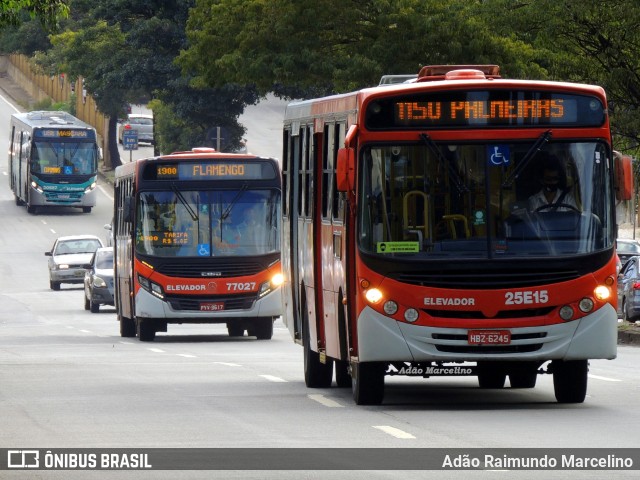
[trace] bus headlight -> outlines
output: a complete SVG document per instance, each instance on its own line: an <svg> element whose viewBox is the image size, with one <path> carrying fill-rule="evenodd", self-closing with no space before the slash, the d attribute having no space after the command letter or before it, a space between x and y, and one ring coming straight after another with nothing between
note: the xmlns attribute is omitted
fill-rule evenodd
<svg viewBox="0 0 640 480"><path fill-rule="evenodd" d="M261 298L277 288L283 283L284 279L283 275L280 273L276 273L278 274L274 274L270 280L261 284L259 290L258 294L258 298Z"/></svg>
<svg viewBox="0 0 640 480"><path fill-rule="evenodd" d="M368 302L372 304L377 304L382 298L382 292L376 288L372 288L365 291L365 297Z"/></svg>
<svg viewBox="0 0 640 480"><path fill-rule="evenodd" d="M84 193L88 193L95 189L97 184L95 183L97 182L93 182L92 184L85 189Z"/></svg>
<svg viewBox="0 0 640 480"><path fill-rule="evenodd" d="M272 277L270 282L271 282L272 287L278 287L282 285L284 281L284 277L281 273L277 273Z"/></svg>
<svg viewBox="0 0 640 480"><path fill-rule="evenodd" d="M611 296L611 291L607 286L603 285L600 285L595 288L594 293L595 296L598 300L605 301Z"/></svg>
<svg viewBox="0 0 640 480"><path fill-rule="evenodd" d="M138 274L138 281L142 288L161 299L164 299L164 293L161 286Z"/></svg>
<svg viewBox="0 0 640 480"><path fill-rule="evenodd" d="M31 182L31 187L35 190L40 193L42 193L44 192L41 186L39 185L34 181Z"/></svg>

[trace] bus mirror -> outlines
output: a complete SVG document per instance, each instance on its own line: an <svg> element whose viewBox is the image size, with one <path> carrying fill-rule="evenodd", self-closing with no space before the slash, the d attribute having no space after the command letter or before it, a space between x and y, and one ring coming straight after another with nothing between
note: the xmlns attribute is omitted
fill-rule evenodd
<svg viewBox="0 0 640 480"><path fill-rule="evenodd" d="M614 170L616 190L616 197L618 201L632 200L633 196L633 180L632 157L628 155L623 155L618 152L614 152Z"/></svg>
<svg viewBox="0 0 640 480"><path fill-rule="evenodd" d="M132 197L128 196L124 198L123 207L123 218L124 222L128 222L126 223L132 222L134 216L133 213L133 204Z"/></svg>
<svg viewBox="0 0 640 480"><path fill-rule="evenodd" d="M338 152L336 170L337 190L343 192L354 190L355 186L354 170L355 158L355 150L352 148L340 148Z"/></svg>

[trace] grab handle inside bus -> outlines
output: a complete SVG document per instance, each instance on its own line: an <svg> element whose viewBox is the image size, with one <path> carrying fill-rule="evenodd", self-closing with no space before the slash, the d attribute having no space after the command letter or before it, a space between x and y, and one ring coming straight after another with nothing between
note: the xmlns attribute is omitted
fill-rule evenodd
<svg viewBox="0 0 640 480"><path fill-rule="evenodd" d="M344 192L355 189L355 173L354 169L355 165L355 148L340 148L338 151L336 169L337 191Z"/></svg>

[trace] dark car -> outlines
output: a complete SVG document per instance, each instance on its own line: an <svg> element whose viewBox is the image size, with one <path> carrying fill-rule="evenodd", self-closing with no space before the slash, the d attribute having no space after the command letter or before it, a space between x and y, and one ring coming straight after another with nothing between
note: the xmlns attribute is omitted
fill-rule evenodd
<svg viewBox="0 0 640 480"><path fill-rule="evenodd" d="M84 306L85 310L89 310L93 313L98 313L100 305L114 305L114 279L113 256L113 247L105 247L97 249L90 262L87 267L84 279Z"/></svg>
<svg viewBox="0 0 640 480"><path fill-rule="evenodd" d="M617 253L621 260L621 263L624 265L627 260L631 257L636 255L640 255L640 241L633 239L617 239L616 243L617 245Z"/></svg>
<svg viewBox="0 0 640 480"><path fill-rule="evenodd" d="M618 312L624 320L633 322L640 317L640 256L632 256L624 264L618 276Z"/></svg>

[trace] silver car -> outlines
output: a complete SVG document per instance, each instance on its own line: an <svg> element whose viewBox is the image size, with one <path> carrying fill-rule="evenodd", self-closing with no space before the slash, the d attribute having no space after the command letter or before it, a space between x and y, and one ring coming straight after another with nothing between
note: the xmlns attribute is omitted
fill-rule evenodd
<svg viewBox="0 0 640 480"><path fill-rule="evenodd" d="M138 134L138 142L143 142L153 144L154 142L153 127L153 116L146 114L134 114L128 114L127 118L119 127L118 136L118 140L121 145L123 142L123 132L126 130L136 130Z"/></svg>
<svg viewBox="0 0 640 480"><path fill-rule="evenodd" d="M93 313L98 313L100 305L114 305L114 279L113 256L113 247L104 247L96 250L87 268L84 279L84 306L85 310L89 310Z"/></svg>
<svg viewBox="0 0 640 480"><path fill-rule="evenodd" d="M76 235L74 236L63 236L58 238L54 243L50 251L45 252L45 256L49 256L48 264L50 283L51 290L60 290L61 284L83 284L87 264L91 261L91 257L98 248L103 247L103 243L99 237L92 235Z"/></svg>
<svg viewBox="0 0 640 480"><path fill-rule="evenodd" d="M640 317L640 256L631 256L625 263L618 276L618 282L617 286L618 292L618 313L625 321L634 322Z"/></svg>

